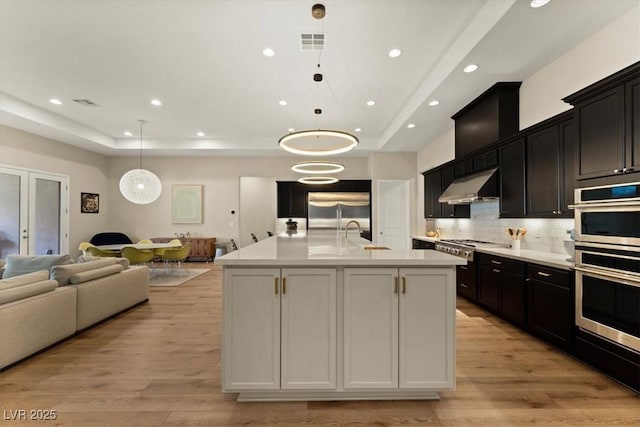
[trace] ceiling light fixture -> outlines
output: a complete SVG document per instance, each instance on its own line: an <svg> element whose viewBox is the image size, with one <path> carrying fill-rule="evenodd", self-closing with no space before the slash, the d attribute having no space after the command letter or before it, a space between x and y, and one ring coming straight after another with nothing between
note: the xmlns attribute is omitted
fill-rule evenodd
<svg viewBox="0 0 640 427"><path fill-rule="evenodd" d="M355 128L354 131L356 132L360 132L363 130L360 128Z"/></svg>
<svg viewBox="0 0 640 427"><path fill-rule="evenodd" d="M399 49L395 48L389 51L388 56L392 58L396 58L400 56L402 53L403 52Z"/></svg>
<svg viewBox="0 0 640 427"><path fill-rule="evenodd" d="M62 105L62 101L56 98L53 98L49 100L50 103L56 105Z"/></svg>
<svg viewBox="0 0 640 427"><path fill-rule="evenodd" d="M550 2L550 0L531 0L530 5L533 8L538 8L543 6Z"/></svg>
<svg viewBox="0 0 640 427"><path fill-rule="evenodd" d="M309 176L311 177L307 177L299 178L297 181L304 184L318 185L325 184L332 184L338 182L338 179L333 177L315 176Z"/></svg>
<svg viewBox="0 0 640 427"><path fill-rule="evenodd" d="M427 105L431 106L435 106L439 105L440 102L437 100L433 100Z"/></svg>
<svg viewBox="0 0 640 427"><path fill-rule="evenodd" d="M288 104L287 101L283 100L281 100L280 102L279 100L279 105L282 106L286 106Z"/></svg>
<svg viewBox="0 0 640 427"><path fill-rule="evenodd" d="M130 170L123 175L120 180L119 187L121 194L128 200L133 203L140 204L148 204L153 202L161 195L162 185L160 179L152 172L142 168L142 127L146 120L139 120L140 124L140 159L139 168Z"/></svg>
<svg viewBox="0 0 640 427"><path fill-rule="evenodd" d="M153 106L158 106L156 107L162 106L162 102L158 99L153 98L150 102Z"/></svg>
<svg viewBox="0 0 640 427"><path fill-rule="evenodd" d="M478 65L474 64L470 64L466 66L463 71L466 73L470 73L476 71L479 67Z"/></svg>
<svg viewBox="0 0 640 427"><path fill-rule="evenodd" d="M376 104L375 101L371 100L367 101L366 105L368 106L372 106Z"/></svg>
<svg viewBox="0 0 640 427"><path fill-rule="evenodd" d="M416 125L412 123L408 123L410 124L407 124L407 128L412 129L413 127L414 129Z"/></svg>
<svg viewBox="0 0 640 427"><path fill-rule="evenodd" d="M205 135L205 133L203 132L197 132L197 136L200 137L204 137Z"/></svg>
<svg viewBox="0 0 640 427"><path fill-rule="evenodd" d="M132 132L126 131L124 133L125 136L130 137L134 134L130 133Z"/></svg>
<svg viewBox="0 0 640 427"><path fill-rule="evenodd" d="M291 170L298 173L311 174L329 174L342 172L345 168L344 165L335 162L323 161L306 161L297 163L291 166Z"/></svg>
<svg viewBox="0 0 640 427"><path fill-rule="evenodd" d="M265 48L262 52L265 57L271 57L275 56L275 52L273 49L269 48Z"/></svg>
<svg viewBox="0 0 640 427"><path fill-rule="evenodd" d="M317 129L309 130L305 130L294 132L290 128L288 134L281 137L278 142L279 146L286 151L294 154L314 156L327 156L345 153L351 150L357 146L359 142L358 138L348 132L337 130L332 130L322 129L319 125ZM320 84L326 83L330 92L337 104L338 103L333 91L324 77L320 70L320 53L318 56L317 71L313 74L312 80L315 85L316 93L315 102L319 103L318 89ZM315 4L312 8L312 16L320 20L325 16L326 10L324 6L320 4ZM313 109L317 122L324 110L316 104ZM299 112L304 104L303 99ZM336 178L323 178L325 179L334 179ZM337 180L330 182L337 182Z"/></svg>

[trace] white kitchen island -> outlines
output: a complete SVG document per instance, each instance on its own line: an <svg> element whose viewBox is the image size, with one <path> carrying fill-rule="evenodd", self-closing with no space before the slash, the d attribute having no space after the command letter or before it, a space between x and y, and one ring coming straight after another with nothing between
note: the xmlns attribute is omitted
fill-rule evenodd
<svg viewBox="0 0 640 427"><path fill-rule="evenodd" d="M239 401L390 399L438 399L438 391L455 388L455 266L467 263L464 259L434 251L414 250L405 251L364 249L372 243L359 237L353 232L347 240L343 233L317 232L278 235L217 258L215 262L223 265L222 389L226 392L239 393Z"/></svg>

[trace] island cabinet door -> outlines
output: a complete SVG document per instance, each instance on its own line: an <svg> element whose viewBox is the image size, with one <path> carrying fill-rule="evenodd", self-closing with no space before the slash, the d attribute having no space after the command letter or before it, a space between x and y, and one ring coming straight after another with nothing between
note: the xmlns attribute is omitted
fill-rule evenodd
<svg viewBox="0 0 640 427"><path fill-rule="evenodd" d="M398 270L394 268L344 268L344 335L343 339L344 363L344 389L353 389L398 388Z"/></svg>
<svg viewBox="0 0 640 427"><path fill-rule="evenodd" d="M451 268L424 268L420 269L400 269L399 314L399 389L427 389L432 388L441 390L454 387L455 343L455 277Z"/></svg>
<svg viewBox="0 0 640 427"><path fill-rule="evenodd" d="M281 300L282 304L281 351L281 388L286 389L336 389L336 383L336 273L336 269L323 268L325 269L282 269L282 289Z"/></svg>
<svg viewBox="0 0 640 427"><path fill-rule="evenodd" d="M223 383L225 391L265 389L280 389L280 269L271 269L231 268L225 270L223 293L224 302L223 327Z"/></svg>

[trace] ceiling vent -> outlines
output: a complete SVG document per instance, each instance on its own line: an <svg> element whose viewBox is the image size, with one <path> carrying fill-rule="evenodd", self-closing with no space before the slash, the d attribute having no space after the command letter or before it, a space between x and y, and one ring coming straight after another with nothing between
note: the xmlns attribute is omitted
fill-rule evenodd
<svg viewBox="0 0 640 427"><path fill-rule="evenodd" d="M324 49L325 39L325 33L302 33L300 38L301 46L301 50L305 51L306 50L311 50L315 51Z"/></svg>
<svg viewBox="0 0 640 427"><path fill-rule="evenodd" d="M96 107L99 105L88 99L73 99L73 101L83 106L88 107Z"/></svg>

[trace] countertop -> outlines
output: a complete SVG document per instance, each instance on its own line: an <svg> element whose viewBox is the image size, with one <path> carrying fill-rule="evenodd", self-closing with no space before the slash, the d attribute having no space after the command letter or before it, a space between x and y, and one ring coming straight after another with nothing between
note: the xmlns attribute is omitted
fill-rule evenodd
<svg viewBox="0 0 640 427"><path fill-rule="evenodd" d="M573 261L568 261L569 256L565 254L559 254L533 250L525 249L516 250L509 248L479 248L474 251L514 259L567 270L573 269L575 265ZM412 238L425 241L436 242L440 240L439 238L423 236L412 236Z"/></svg>
<svg viewBox="0 0 640 427"><path fill-rule="evenodd" d="M284 232L216 258L214 262L227 266L366 266L385 266L428 267L463 265L467 264L464 259L440 252L419 250L365 250L364 246L372 246L372 242L361 238L354 232L346 239L343 232L339 233L332 231L300 231L292 236Z"/></svg>

